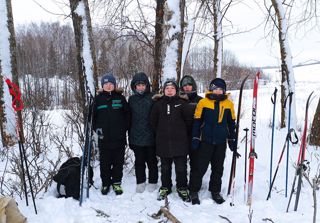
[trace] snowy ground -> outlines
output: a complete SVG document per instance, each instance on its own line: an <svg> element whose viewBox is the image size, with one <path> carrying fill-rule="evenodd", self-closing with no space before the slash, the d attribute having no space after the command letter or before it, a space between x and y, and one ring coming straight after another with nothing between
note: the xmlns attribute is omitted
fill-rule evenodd
<svg viewBox="0 0 320 223"><path fill-rule="evenodd" d="M50 191L37 199L38 215L34 214L32 205L26 208L24 200L18 200L20 210L28 218L28 222L35 223L52 223L57 222L61 223L114 222L160 222L150 217L153 213L157 212L164 203L156 200L157 193L145 192L141 194L135 193L135 180L134 171L126 170L123 179L124 194L118 197L112 192L106 196L101 196L100 187L99 168L96 168L94 177L95 185L98 189L90 188L90 198L85 201L80 208L78 201L71 199L58 199L54 197L55 185L51 187ZM257 130L256 150L258 157L255 163L253 194L253 217L252 222L267 222L262 219L268 218L277 223L312 222L313 212L313 206L312 191L309 185L304 180L298 211L293 211L294 196L289 213L285 213L288 201L284 194L285 182L285 167L286 155L282 161L270 200L266 201L269 184L270 149L272 110L270 98L275 86L279 87L279 77L269 70L272 76L272 83L260 86L258 93ZM244 200L244 163L245 159L244 152L244 142L241 142L239 150L243 157L238 159L234 206L230 206L230 198L226 196L230 170L231 152L227 151L222 189L222 194L227 200L224 204L218 205L213 202L208 191L208 184L209 172L205 176L202 189L200 193L201 205L194 206L189 203L182 202L175 191L169 196L170 210L181 222L208 222L212 223L219 222L228 222L219 215L226 217L235 223L249 222L248 217L249 209ZM315 90L315 97L311 103L308 122L310 126L319 99L320 89L320 79L319 66L310 66L308 67L295 69L296 80L297 116L296 130L300 139L303 127L305 103L310 91ZM279 129L280 107L278 96L274 151L273 170L275 170L286 135L286 129ZM240 140L244 135L244 127L250 128L252 95L252 90L245 90L243 102L242 117L240 125ZM300 143L295 146L290 146L289 186L288 191L290 191L295 171L293 166L297 159ZM308 146L307 158L311 163L311 176L313 176L320 161L313 156L320 151ZM238 91L231 92L237 107Z"/></svg>

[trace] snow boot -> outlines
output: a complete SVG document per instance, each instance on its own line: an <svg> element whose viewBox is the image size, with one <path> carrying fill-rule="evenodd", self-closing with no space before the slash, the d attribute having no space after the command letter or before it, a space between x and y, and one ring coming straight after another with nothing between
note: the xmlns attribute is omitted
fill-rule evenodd
<svg viewBox="0 0 320 223"><path fill-rule="evenodd" d="M141 184L137 184L136 189L136 193L143 193L144 192L146 187L146 183L139 183Z"/></svg>
<svg viewBox="0 0 320 223"><path fill-rule="evenodd" d="M200 202L199 197L197 192L190 192L190 197L192 204L192 205L199 204L200 204Z"/></svg>
<svg viewBox="0 0 320 223"><path fill-rule="evenodd" d="M220 192L212 192L212 198L217 204L221 204L226 201L224 199L219 193Z"/></svg>
<svg viewBox="0 0 320 223"><path fill-rule="evenodd" d="M102 195L107 195L109 191L110 186L102 186L101 191Z"/></svg>
<svg viewBox="0 0 320 223"><path fill-rule="evenodd" d="M158 196L157 200L164 200L167 196L168 195L172 192L171 189L164 187L160 187Z"/></svg>
<svg viewBox="0 0 320 223"><path fill-rule="evenodd" d="M121 195L123 192L123 190L120 183L114 183L112 186L114 191L116 195Z"/></svg>
<svg viewBox="0 0 320 223"><path fill-rule="evenodd" d="M156 190L157 188L157 184L155 183L149 183L147 189L149 192L152 192Z"/></svg>
<svg viewBox="0 0 320 223"><path fill-rule="evenodd" d="M177 191L179 196L182 200L186 202L190 202L190 198L188 190L185 188L178 188Z"/></svg>

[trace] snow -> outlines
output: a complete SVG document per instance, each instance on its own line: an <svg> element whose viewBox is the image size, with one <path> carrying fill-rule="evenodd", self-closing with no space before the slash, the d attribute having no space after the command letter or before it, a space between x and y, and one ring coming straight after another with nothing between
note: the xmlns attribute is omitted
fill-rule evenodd
<svg viewBox="0 0 320 223"><path fill-rule="evenodd" d="M0 66L2 71L1 75L7 78L9 78L12 82L11 56L10 49L9 37L10 39L10 33L7 24L7 6L5 0L0 0L0 57ZM7 84L4 83L3 87L4 95L2 100L4 101L4 113L7 120L4 124L4 131L13 138L16 135L15 130L15 113L11 105L12 103L12 98L10 95L9 90Z"/></svg>
<svg viewBox="0 0 320 223"><path fill-rule="evenodd" d="M85 200L80 208L79 202L70 198L66 199L55 199L55 184L53 183L48 192L40 195L36 200L38 215L34 214L32 204L27 207L24 200L17 199L20 211L27 217L29 222L36 223L75 223L90 222L94 223L111 222L160 222L150 217L153 213L157 213L164 202L156 200L157 192L145 192L139 195L135 191L136 183L132 163L129 163L124 172L123 182L124 194L118 197L112 192L104 197L100 192L101 181L99 175L99 164L97 160L94 164L94 184L96 188L90 188L90 198ZM273 106L270 100L275 86L279 88L279 74L277 70L265 70L264 73L268 74L273 81L267 84L259 83L257 112L257 126L256 151L259 157L255 161L255 165L252 208L253 212L252 222L263 222L266 217L276 222L286 223L297 222L312 222L313 212L313 206L312 190L304 179L299 205L297 213L293 211L294 195L288 214L286 210L288 199L284 196L285 178L285 163L282 159L270 200L266 201L269 185L270 148L272 113ZM232 153L228 150L225 165L221 194L227 199L224 204L218 205L213 202L208 191L209 171L205 175L200 193L201 204L193 206L189 203L184 203L178 196L174 187L172 194L168 196L170 211L182 222L187 223L202 222L218 223L228 222L219 215L229 218L231 222L244 223L249 222L248 217L249 209L246 203L244 188L244 167L245 157L244 152L245 142L241 140L246 132L242 131L246 126L250 129L251 122L252 89L243 91L243 102L241 115L239 152L242 156L237 161L237 168L235 190L234 206L229 205L231 198L226 197ZM314 90L316 94L310 105L308 125L310 126L319 99L320 85L319 65L295 68L296 82L297 116L296 130L299 138L302 134L304 120L305 102L310 92ZM275 169L287 133L287 129L279 129L280 119L280 100L277 100L277 107L274 144L273 168ZM289 187L290 191L295 171L293 167L297 160L300 144L290 146ZM315 148L308 145L307 158L310 162L311 169L310 176L314 177L319 160L315 159L315 154L320 152ZM52 115L51 120L59 127L63 128L63 110L47 112ZM237 107L239 91L231 91L232 98ZM248 139L248 152L250 142Z"/></svg>

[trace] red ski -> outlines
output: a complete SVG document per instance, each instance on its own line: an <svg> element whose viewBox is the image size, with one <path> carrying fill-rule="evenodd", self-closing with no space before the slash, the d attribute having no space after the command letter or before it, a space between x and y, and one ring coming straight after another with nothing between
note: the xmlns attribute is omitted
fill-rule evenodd
<svg viewBox="0 0 320 223"><path fill-rule="evenodd" d="M253 182L254 168L254 161L256 157L257 159L257 155L255 151L255 147L256 129L256 124L257 104L258 83L260 75L260 72L257 72L257 73L254 80L253 93L252 115L251 130L251 141L250 146L249 161L249 165L248 184L247 205L251 207L252 201Z"/></svg>

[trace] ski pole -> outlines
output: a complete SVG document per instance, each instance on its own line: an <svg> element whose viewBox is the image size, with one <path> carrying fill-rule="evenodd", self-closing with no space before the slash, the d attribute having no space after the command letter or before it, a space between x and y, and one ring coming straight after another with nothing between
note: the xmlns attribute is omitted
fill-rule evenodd
<svg viewBox="0 0 320 223"><path fill-rule="evenodd" d="M266 200L267 200L271 197L271 193L273 185L275 181L280 164L287 145L290 141L293 145L294 144L298 143L298 138L296 133L294 129L290 129L288 133L287 134L284 145L282 149L282 151L277 165L276 170L273 177ZM291 135L294 134L295 140L294 142Z"/></svg>
<svg viewBox="0 0 320 223"><path fill-rule="evenodd" d="M37 210L35 202L35 198L32 185L28 166L27 159L23 143L24 139L22 128L22 121L21 110L22 112L24 106L21 97L21 93L18 85L12 83L10 79L6 78L5 77L5 82L7 83L9 90L9 92L12 97L12 106L15 112L16 118L16 122L17 136L18 140L21 163L23 174L23 180L22 180L24 185L26 198L27 205L28 205L28 201L26 188L25 175L23 165L23 160L25 163L25 168L27 175L28 180L32 198L35 214L37 214Z"/></svg>
<svg viewBox="0 0 320 223"><path fill-rule="evenodd" d="M277 97L277 93L278 89L277 90L276 86L273 94L271 97L271 101L273 104L273 111L272 128L271 144L270 161L270 177L269 175L270 189L272 186L271 187L272 174L273 158L273 150L274 134L275 117L276 101Z"/></svg>
<svg viewBox="0 0 320 223"><path fill-rule="evenodd" d="M285 108L288 97L289 99L289 106L288 123L288 132L290 131L291 115L291 108L293 92L292 93L291 90L285 99L284 104L284 108ZM288 180L288 176L289 160L289 142L287 145L287 152L286 167L286 171L285 188L285 197L287 197Z"/></svg>
<svg viewBox="0 0 320 223"><path fill-rule="evenodd" d="M247 173L246 175L247 171L247 151L248 133L249 129L247 128L246 128L242 130L246 131L245 132L245 156L243 157L245 157L244 161L245 159L244 174L244 201L246 201L246 187L247 181L246 183Z"/></svg>
<svg viewBox="0 0 320 223"><path fill-rule="evenodd" d="M240 117L242 100L243 89L246 81L248 79L249 75L247 75L242 81L241 83L239 95L238 104L237 118L235 134L236 140L236 144L235 149L233 152L231 167L227 194L230 195L231 191L231 189L234 189L235 187L235 183L236 165L236 161L238 157L239 159L239 155L237 151L238 147L238 139L239 135ZM231 206L233 205L234 193L232 195L232 200L230 204Z"/></svg>

